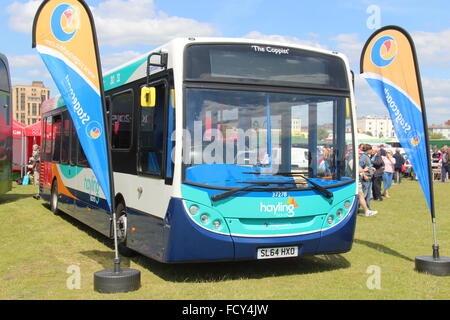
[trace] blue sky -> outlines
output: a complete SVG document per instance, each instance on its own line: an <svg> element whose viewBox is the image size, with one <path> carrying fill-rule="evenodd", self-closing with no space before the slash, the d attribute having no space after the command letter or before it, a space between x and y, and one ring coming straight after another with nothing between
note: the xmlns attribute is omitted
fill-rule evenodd
<svg viewBox="0 0 450 320"><path fill-rule="evenodd" d="M368 8L379 10L379 26L394 24L402 27L410 32L416 44L421 72L429 122L439 124L450 119L450 20L448 14L450 10L450 2L442 0L417 1L395 0L388 1L344 0L340 1L322 0L309 1L295 0L270 1L266 0L197 0L193 1L169 0L86 0L93 12L98 33L103 69L108 70L177 36L199 36L248 37L260 39L271 39L325 48L342 52L348 56L353 70L359 74L359 56L365 41L374 30L368 28L367 22L373 22L373 11L367 12ZM43 80L56 94L56 88L35 50L31 49L31 26L35 12L41 0L1 0L0 5L1 51L11 60L13 84L29 84L33 80ZM358 76L356 80L356 95L359 115L383 115L388 113L365 82Z"/></svg>

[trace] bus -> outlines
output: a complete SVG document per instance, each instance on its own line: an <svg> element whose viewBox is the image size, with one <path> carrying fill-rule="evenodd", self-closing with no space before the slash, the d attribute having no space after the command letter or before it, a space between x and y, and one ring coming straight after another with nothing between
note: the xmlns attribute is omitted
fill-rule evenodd
<svg viewBox="0 0 450 320"><path fill-rule="evenodd" d="M42 108L43 146L41 159L40 194L54 212L61 210L108 237L116 227L121 255L137 253L166 263L249 260L297 257L303 255L348 252L352 246L358 205L355 142L355 115L352 76L346 57L336 52L294 45L256 40L215 38L178 38L148 53L104 74L105 102L112 157L117 222L114 227L104 195L80 145L68 111L61 96L45 101ZM305 156L308 165L300 164ZM350 142L345 140L349 135L354 138Z"/></svg>
<svg viewBox="0 0 450 320"><path fill-rule="evenodd" d="M11 87L9 65L6 56L0 53L0 194L4 194L12 189L12 117L11 94Z"/></svg>

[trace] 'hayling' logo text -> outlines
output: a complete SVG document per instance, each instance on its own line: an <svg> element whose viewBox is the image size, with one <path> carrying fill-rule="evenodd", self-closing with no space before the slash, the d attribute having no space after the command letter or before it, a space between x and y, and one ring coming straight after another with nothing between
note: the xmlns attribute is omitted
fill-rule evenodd
<svg viewBox="0 0 450 320"><path fill-rule="evenodd" d="M290 217L294 216L295 212L294 211L295 208L293 204L283 204L282 202L278 202L276 205L272 204L270 204L266 205L260 202L260 212L267 213L272 213L275 215L281 215L286 214L286 216Z"/></svg>

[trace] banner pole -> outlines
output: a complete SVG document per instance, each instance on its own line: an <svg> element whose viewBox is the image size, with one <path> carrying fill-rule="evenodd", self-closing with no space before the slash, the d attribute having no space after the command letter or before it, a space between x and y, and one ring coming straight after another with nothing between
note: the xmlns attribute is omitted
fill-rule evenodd
<svg viewBox="0 0 450 320"><path fill-rule="evenodd" d="M437 239L436 217L432 219L433 231L434 242L433 247L433 258L437 259L440 257L439 254L439 247Z"/></svg>

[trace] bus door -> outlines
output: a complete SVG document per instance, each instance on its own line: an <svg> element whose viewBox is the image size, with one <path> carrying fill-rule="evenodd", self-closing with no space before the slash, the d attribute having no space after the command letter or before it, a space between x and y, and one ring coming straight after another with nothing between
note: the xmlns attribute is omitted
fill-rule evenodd
<svg viewBox="0 0 450 320"><path fill-rule="evenodd" d="M140 107L140 120L138 136L138 173L147 176L163 177L164 175L163 169L165 169L164 160L164 143L167 138L165 130L166 130L166 116L168 92L168 85L166 80L161 80L150 84L150 86L155 88L156 98L154 107Z"/></svg>
<svg viewBox="0 0 450 320"><path fill-rule="evenodd" d="M52 172L52 150L53 132L52 125L53 117L49 116L43 119L43 147L41 152L40 175L40 184L41 192L43 187L47 190L51 190L53 177Z"/></svg>
<svg viewBox="0 0 450 320"><path fill-rule="evenodd" d="M61 201L63 206L70 210L73 210L74 200L73 195L73 191L76 185L76 168L71 161L71 147L70 149L71 141L71 132L73 127L70 115L68 110L65 110L62 115L59 121L60 125L59 134L60 146L59 172L61 180L64 184L64 190L65 196Z"/></svg>

